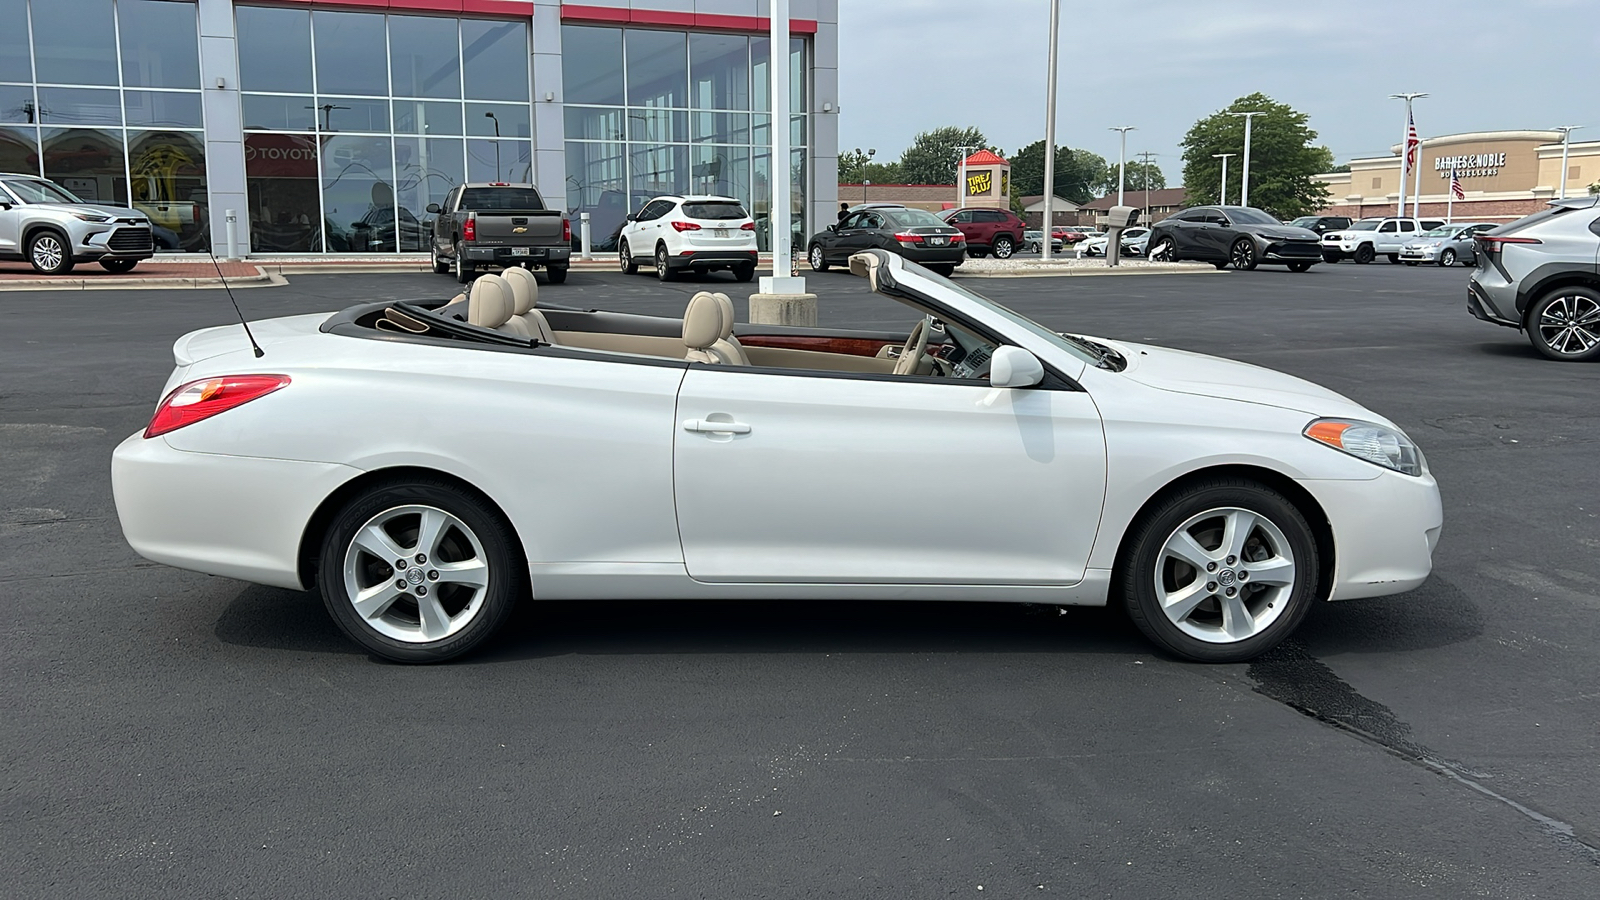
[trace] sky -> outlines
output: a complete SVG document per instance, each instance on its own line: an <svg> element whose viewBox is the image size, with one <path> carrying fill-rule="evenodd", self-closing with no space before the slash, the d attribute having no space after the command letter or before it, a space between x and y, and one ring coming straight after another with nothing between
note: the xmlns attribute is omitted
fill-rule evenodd
<svg viewBox="0 0 1600 900"><path fill-rule="evenodd" d="M1388 153L1405 129L1403 102L1386 98L1398 92L1429 92L1414 108L1421 135L1586 125L1572 140L1600 140L1600 93L1594 62L1600 58L1600 0L1454 0L1448 3L1413 3L1415 26L1400 28L1401 3L1346 0L1318 3L1271 0L1061 0L1056 143L1095 152L1115 163L1120 142L1110 126L1136 125L1127 138L1128 159L1149 150L1173 187L1182 181L1181 139L1194 122L1257 90L1310 116L1309 125L1340 162ZM1049 20L1048 0L839 0L839 150L876 148L876 161L895 161L917 133L945 125L976 126L1007 154L1044 136Z"/></svg>

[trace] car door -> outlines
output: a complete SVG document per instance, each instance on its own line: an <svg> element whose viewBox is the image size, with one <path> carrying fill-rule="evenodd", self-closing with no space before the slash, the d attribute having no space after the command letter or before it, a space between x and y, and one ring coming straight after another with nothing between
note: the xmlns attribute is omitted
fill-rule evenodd
<svg viewBox="0 0 1600 900"><path fill-rule="evenodd" d="M711 582L971 584L1070 584L1082 580L1105 491L1105 449L1098 413L1086 393L1063 388L993 389L984 381L828 373L806 374L698 364L690 366L679 393L673 479L685 562L691 578Z"/></svg>
<svg viewBox="0 0 1600 900"><path fill-rule="evenodd" d="M985 244L986 240L975 220L975 210L969 209L962 209L952 214L946 219L947 223L961 231L970 247L974 244Z"/></svg>
<svg viewBox="0 0 1600 900"><path fill-rule="evenodd" d="M454 253L452 233L456 203L461 188L458 186L450 190L444 201L440 212L433 220L433 238L435 251L441 255L448 256Z"/></svg>
<svg viewBox="0 0 1600 900"><path fill-rule="evenodd" d="M840 232L836 247L836 261L843 262L851 255L859 251L882 245L879 232L885 225L884 217L879 213L871 211L863 211L846 224L851 226Z"/></svg>
<svg viewBox="0 0 1600 900"><path fill-rule="evenodd" d="M1390 219L1380 224L1375 242L1375 252L1380 254L1398 252L1401 246L1399 238L1399 221Z"/></svg>
<svg viewBox="0 0 1600 900"><path fill-rule="evenodd" d="M1227 220L1220 211L1213 208L1207 208L1200 211L1194 232L1194 257L1206 260L1221 260L1227 258L1229 230Z"/></svg>
<svg viewBox="0 0 1600 900"><path fill-rule="evenodd" d="M0 185L0 254L17 254L21 252L19 245L19 225L22 215L21 208L3 185Z"/></svg>

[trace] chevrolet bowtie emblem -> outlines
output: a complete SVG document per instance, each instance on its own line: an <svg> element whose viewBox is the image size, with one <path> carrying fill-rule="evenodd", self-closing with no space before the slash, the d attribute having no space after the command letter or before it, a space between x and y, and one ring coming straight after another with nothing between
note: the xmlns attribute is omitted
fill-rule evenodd
<svg viewBox="0 0 1600 900"><path fill-rule="evenodd" d="M522 226L517 226L512 229L512 233L517 234L525 233L527 230L527 228Z"/></svg>

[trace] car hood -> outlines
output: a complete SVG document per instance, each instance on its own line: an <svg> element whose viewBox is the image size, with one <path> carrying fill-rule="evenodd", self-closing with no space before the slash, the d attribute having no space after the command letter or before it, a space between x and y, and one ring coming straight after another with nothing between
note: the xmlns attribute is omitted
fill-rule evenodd
<svg viewBox="0 0 1600 900"><path fill-rule="evenodd" d="M1246 225L1236 226L1239 230L1254 234L1268 239L1281 240L1319 240L1319 235L1312 230L1296 226L1282 225Z"/></svg>
<svg viewBox="0 0 1600 900"><path fill-rule="evenodd" d="M118 218L135 218L142 221L147 221L146 213L133 209L106 205L92 204L42 203L29 203L23 208L29 210L39 210L69 214L88 211Z"/></svg>
<svg viewBox="0 0 1600 900"><path fill-rule="evenodd" d="M1239 401L1293 410L1319 417L1344 416L1391 424L1343 395L1306 380L1270 369L1228 359L1150 345L1096 339L1118 349L1128 360L1125 377L1152 388L1177 393Z"/></svg>

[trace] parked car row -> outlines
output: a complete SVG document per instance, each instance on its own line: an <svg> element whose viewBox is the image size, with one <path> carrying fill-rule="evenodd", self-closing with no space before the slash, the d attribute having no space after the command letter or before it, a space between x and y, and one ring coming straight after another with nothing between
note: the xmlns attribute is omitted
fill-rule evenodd
<svg viewBox="0 0 1600 900"><path fill-rule="evenodd" d="M851 255L870 249L888 250L920 264L941 275L949 276L966 257L967 237L960 228L926 211L893 204L866 204L854 208L842 219L812 236L807 245L807 258L812 271L823 272L835 265L843 265ZM995 242L999 237L991 235L990 240Z"/></svg>

